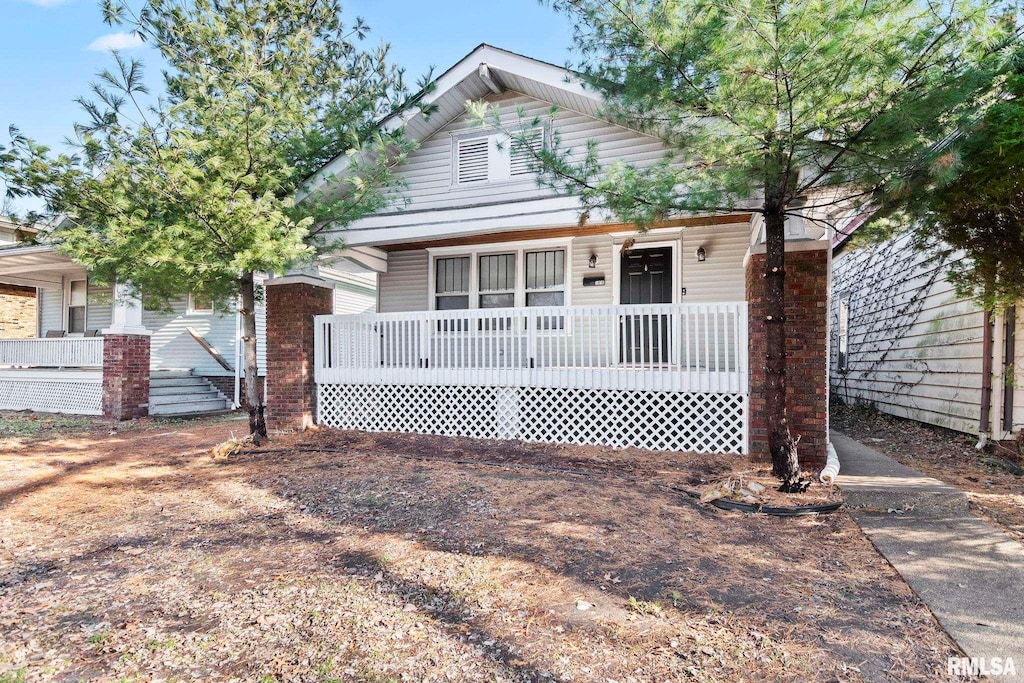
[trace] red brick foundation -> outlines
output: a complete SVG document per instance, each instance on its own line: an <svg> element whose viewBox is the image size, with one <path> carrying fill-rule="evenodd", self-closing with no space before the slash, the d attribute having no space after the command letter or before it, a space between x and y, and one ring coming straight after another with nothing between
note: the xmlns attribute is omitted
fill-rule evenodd
<svg viewBox="0 0 1024 683"><path fill-rule="evenodd" d="M801 465L807 469L819 469L825 465L827 437L827 341L828 249L786 252L787 398L787 414L792 435L800 437L798 449ZM765 339L764 280L765 254L752 254L746 266L746 296L749 308L750 421L749 425L751 458L758 461L767 461L770 457L768 450L764 393L766 344Z"/></svg>
<svg viewBox="0 0 1024 683"><path fill-rule="evenodd" d="M150 337L146 335L131 335L110 334L103 336L103 361L102 404L103 416L118 420L127 420L146 416L148 412L150 384Z"/></svg>
<svg viewBox="0 0 1024 683"><path fill-rule="evenodd" d="M315 423L316 389L314 378L314 316L333 313L333 288L311 283L313 277L282 278L280 283L269 282L266 287L267 333L267 382L266 386L267 426L273 430L303 429Z"/></svg>

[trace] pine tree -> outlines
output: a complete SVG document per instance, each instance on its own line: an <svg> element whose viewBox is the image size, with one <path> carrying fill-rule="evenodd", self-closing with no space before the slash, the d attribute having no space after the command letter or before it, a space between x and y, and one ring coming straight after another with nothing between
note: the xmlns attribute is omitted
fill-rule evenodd
<svg viewBox="0 0 1024 683"><path fill-rule="evenodd" d="M674 215L751 211L763 216L766 236L766 404L769 444L774 473L783 480L783 489L800 487L797 439L791 433L786 412L785 221L790 217L819 221L869 204L934 144L981 107L993 86L1002 53L1016 40L1015 26L992 2L956 0L942 3L899 0L552 0L553 8L571 17L581 77L606 98L603 117L660 137L672 152L654 165L602 164L595 143L584 152L564 148L556 136L551 149L535 155L543 183L582 196L583 218L599 207L643 229ZM512 148L529 150L528 139L513 133ZM482 105L473 109L479 119L499 125Z"/></svg>
<svg viewBox="0 0 1024 683"><path fill-rule="evenodd" d="M400 132L381 131L376 124L382 115L412 106L401 71L389 61L388 45L366 48L367 27L360 19L347 26L337 0L149 0L136 12L118 0L106 0L103 9L105 20L136 34L163 56L165 92L156 97L145 88L141 63L114 53L115 68L101 73L90 97L79 99L88 121L75 127L70 153L56 153L13 130L10 145L0 149L0 172L12 195L42 197L49 213L63 217L46 237L62 251L85 265L94 281L128 283L153 309L191 292L213 299L222 310L238 303L243 323L245 386L252 434L266 435L257 371L256 304L260 295L255 274L280 272L341 244L327 244L320 234L325 225L337 229L394 201L402 183L390 170L411 148ZM344 179L330 184L332 193L314 192L294 201L304 179L341 154L349 160Z"/></svg>

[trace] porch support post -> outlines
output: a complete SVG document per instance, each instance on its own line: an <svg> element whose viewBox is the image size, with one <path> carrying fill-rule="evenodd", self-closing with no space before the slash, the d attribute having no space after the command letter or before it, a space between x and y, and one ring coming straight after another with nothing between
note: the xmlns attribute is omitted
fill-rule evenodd
<svg viewBox="0 0 1024 683"><path fill-rule="evenodd" d="M105 417L121 420L143 417L148 415L150 383L150 331L145 328L142 322L142 302L126 285L118 284L114 288L114 298L111 327L103 330L102 412Z"/></svg>
<svg viewBox="0 0 1024 683"><path fill-rule="evenodd" d="M334 289L332 284L316 276L301 274L275 278L266 282L266 354L267 362L266 411L267 427L272 430L301 430L314 424L316 411L315 355L314 350L315 327L314 316L333 313Z"/></svg>
<svg viewBox="0 0 1024 683"><path fill-rule="evenodd" d="M806 240L786 244L785 289L786 302L785 317L787 356L787 415L794 438L799 437L798 451L801 467L808 469L819 469L824 466L828 439L827 389L828 383L828 301L830 258L830 243L826 240ZM745 261L746 275L746 296L749 308L749 373L750 411L748 428L751 459L770 463L765 405L765 260L764 245L751 246Z"/></svg>

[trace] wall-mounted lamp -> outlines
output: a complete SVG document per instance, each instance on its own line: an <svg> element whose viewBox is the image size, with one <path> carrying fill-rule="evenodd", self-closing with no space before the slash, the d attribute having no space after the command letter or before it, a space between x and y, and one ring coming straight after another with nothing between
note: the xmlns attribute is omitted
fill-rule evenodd
<svg viewBox="0 0 1024 683"><path fill-rule="evenodd" d="M698 262L704 262L706 259L706 251L704 246L699 246L696 251L696 257Z"/></svg>
<svg viewBox="0 0 1024 683"><path fill-rule="evenodd" d="M596 268L598 262L598 258L596 254L592 253L589 258L588 263L589 268L592 269Z"/></svg>

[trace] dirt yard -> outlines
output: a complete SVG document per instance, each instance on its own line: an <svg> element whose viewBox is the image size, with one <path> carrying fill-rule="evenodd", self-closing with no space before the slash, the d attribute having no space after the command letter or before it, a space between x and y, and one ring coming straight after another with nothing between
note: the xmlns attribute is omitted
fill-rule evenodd
<svg viewBox="0 0 1024 683"><path fill-rule="evenodd" d="M976 450L977 437L888 415L863 407L849 407L841 405L832 405L831 422L834 428L928 475L964 490L969 495L972 511L1003 527L1017 539L1024 541L1024 477L1007 470L1005 462L1020 464L1017 452L995 445L984 451Z"/></svg>
<svg viewBox="0 0 1024 683"><path fill-rule="evenodd" d="M721 512L649 481L696 487L723 475L743 460L406 436L318 432L275 438L260 451L213 459L209 448L246 428L236 419L184 422L144 420L113 432L99 421L39 424L0 414L0 641L0 680L519 681L893 681L945 679L945 658L956 650L929 613L845 514L786 519ZM530 469L528 465L628 474L640 481ZM401 454L442 458L432 462L394 457ZM453 461L503 461L503 468Z"/></svg>

